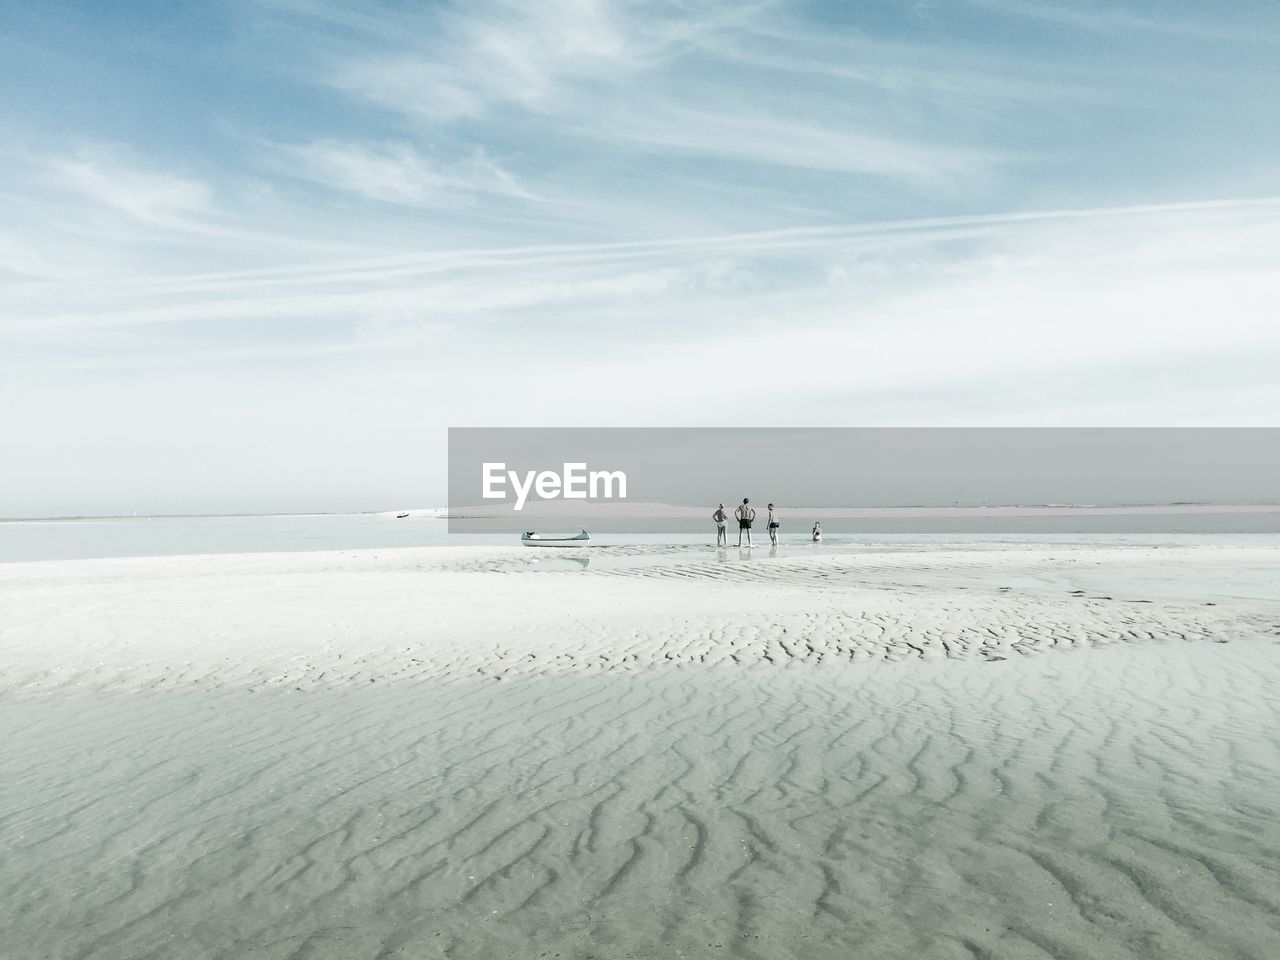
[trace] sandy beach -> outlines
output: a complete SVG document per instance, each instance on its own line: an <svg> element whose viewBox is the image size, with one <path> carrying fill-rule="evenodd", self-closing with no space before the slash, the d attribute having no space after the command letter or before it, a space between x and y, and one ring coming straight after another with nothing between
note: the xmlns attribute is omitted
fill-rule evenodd
<svg viewBox="0 0 1280 960"><path fill-rule="evenodd" d="M481 957L1258 958L1280 955L1280 694L1280 608L1266 596L1280 553L1276 547L1056 547L838 554L594 546L582 559L507 548L436 548L0 564L0 708L8 735L0 778L6 949L17 958L208 957L297 958Z"/></svg>

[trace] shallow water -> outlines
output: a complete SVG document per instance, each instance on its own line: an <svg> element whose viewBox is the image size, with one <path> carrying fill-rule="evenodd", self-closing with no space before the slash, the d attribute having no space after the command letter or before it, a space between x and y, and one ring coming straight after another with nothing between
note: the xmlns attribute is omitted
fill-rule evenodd
<svg viewBox="0 0 1280 960"><path fill-rule="evenodd" d="M1256 958L1280 955L1280 644L1156 644L1001 661L652 670L627 676L555 677L334 689L55 695L0 701L8 742L0 763L0 824L8 850L0 865L6 949L13 957L90 958L688 957L815 958Z"/></svg>
<svg viewBox="0 0 1280 960"><path fill-rule="evenodd" d="M400 519L384 514L324 514L316 515L91 518L56 520L0 520L0 563L11 562L174 555L381 549L433 546L519 546L518 536L511 533L449 534L447 521L420 517ZM1134 532L1135 517L1086 517L1061 519L1059 532L1023 533L1019 521L990 521L990 531L957 528L954 532L939 532L936 520L827 521L825 542L813 545L808 536L808 520L780 537L782 552L829 553L856 550L930 550L958 546L992 549L1033 545L1188 545L1207 544L1280 545L1280 513L1270 514L1209 515L1178 520L1147 518L1157 529L1146 533ZM672 532L597 535L587 555L598 556L597 547L645 547L651 563L663 553L716 555L711 524L679 523ZM771 549L763 531L757 531L759 541L752 551L728 550L728 556L768 556ZM1171 530L1171 523L1185 524L1186 529Z"/></svg>

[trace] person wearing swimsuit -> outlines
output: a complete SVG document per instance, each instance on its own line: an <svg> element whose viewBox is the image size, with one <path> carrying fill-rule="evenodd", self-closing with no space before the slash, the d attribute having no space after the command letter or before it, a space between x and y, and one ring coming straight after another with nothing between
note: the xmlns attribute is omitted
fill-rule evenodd
<svg viewBox="0 0 1280 960"><path fill-rule="evenodd" d="M722 502L712 516L717 526L717 537L716 546L727 546L727 531L726 527L727 517L723 503Z"/></svg>
<svg viewBox="0 0 1280 960"><path fill-rule="evenodd" d="M756 511L750 507L748 498L744 498L743 502L735 510L735 516L738 520L739 524L739 539L738 546L741 547L742 543L743 532L746 531L747 545L751 546L751 536L750 532L752 523L756 515Z"/></svg>
<svg viewBox="0 0 1280 960"><path fill-rule="evenodd" d="M769 502L768 507L768 522L767 527L770 539L772 545L776 547L778 543L778 531L780 524L775 513L774 504Z"/></svg>
<svg viewBox="0 0 1280 960"><path fill-rule="evenodd" d="M816 520L812 531L812 540L816 543L822 541L822 535L821 526L819 521Z"/></svg>

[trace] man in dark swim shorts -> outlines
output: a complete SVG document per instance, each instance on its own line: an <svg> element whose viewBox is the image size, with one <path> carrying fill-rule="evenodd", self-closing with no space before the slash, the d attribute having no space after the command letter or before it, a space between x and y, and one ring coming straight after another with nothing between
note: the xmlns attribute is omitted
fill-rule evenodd
<svg viewBox="0 0 1280 960"><path fill-rule="evenodd" d="M739 539L738 546L742 547L742 540L743 532L746 531L747 545L751 546L751 536L750 532L751 526L757 512L749 506L749 498L744 498L743 502L735 510L735 516L739 522Z"/></svg>

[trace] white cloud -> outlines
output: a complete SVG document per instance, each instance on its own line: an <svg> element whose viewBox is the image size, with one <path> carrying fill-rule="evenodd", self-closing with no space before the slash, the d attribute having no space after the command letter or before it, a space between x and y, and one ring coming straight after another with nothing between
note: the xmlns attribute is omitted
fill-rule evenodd
<svg viewBox="0 0 1280 960"><path fill-rule="evenodd" d="M61 144L0 148L0 172L7 188L0 188L0 272L78 285L81 296L90 296L89 283L99 290L115 288L143 276L153 283L168 274L188 272L198 264L210 268L226 265L349 254L356 244L310 228L308 211L283 207L270 189L247 179L202 177L185 167L176 169L127 146L84 141L70 147ZM503 172L495 169L492 176L499 181Z"/></svg>
<svg viewBox="0 0 1280 960"><path fill-rule="evenodd" d="M433 163L411 144L400 142L369 143L322 140L300 145L279 145L274 148L271 162L284 175L311 180L340 191L387 203L428 206L447 206L469 201L479 194L492 194L510 198L533 199L532 195L518 184L514 177L480 151L464 160L447 163Z"/></svg>
<svg viewBox="0 0 1280 960"><path fill-rule="evenodd" d="M627 36L622 16L609 4L595 0L572 0L554 4L496 3L441 15L437 22L414 25L423 38L416 47L396 55L356 56L341 65L331 79L337 87L395 110L440 120L480 115L494 103L514 103L537 108L553 94L562 78L620 69L640 53Z"/></svg>
<svg viewBox="0 0 1280 960"><path fill-rule="evenodd" d="M194 218L206 215L211 211L212 190L203 181L166 172L140 168L107 151L85 148L70 157L54 158L49 162L49 177L54 183L78 194L82 199L125 214L145 224L166 227L188 227Z"/></svg>
<svg viewBox="0 0 1280 960"><path fill-rule="evenodd" d="M1238 23L1225 28L1220 21L1206 20L1199 21L1169 16L1163 10L1160 16L1146 16L1113 4L1068 6L1063 4L1049 4L1019 0L966 0L973 6L1000 13L1050 21L1087 31L1112 35L1127 32L1167 34L1197 40L1223 40L1235 43L1260 43L1275 46L1278 41L1265 30L1251 29ZM1204 6L1203 11L1214 11L1213 6ZM1274 18L1269 26L1275 27Z"/></svg>
<svg viewBox="0 0 1280 960"><path fill-rule="evenodd" d="M772 166L884 177L942 192L988 180L1004 157L993 151L913 141L830 118L825 123L809 122L755 111L740 104L725 104L720 108L700 109L669 102L640 103L621 115L601 119L592 136L682 152L714 156Z"/></svg>
<svg viewBox="0 0 1280 960"><path fill-rule="evenodd" d="M911 135L909 118L900 105L884 104L883 78L897 71L869 64L864 70L875 100L857 106L825 100L773 104L768 81L774 50L745 57L740 49L724 62L734 69L691 77L665 72L670 63L691 51L715 59L733 47L725 32L753 30L756 11L744 7L736 16L694 10L678 20L585 0L577 3L528 6L491 5L447 18L432 39L395 55L353 56L335 66L331 81L349 94L432 125L464 118L482 118L497 106L514 106L557 123L557 133L612 148L670 155L697 154L759 165L882 177L945 193L986 182L1005 157L1001 152L947 142L944 134L929 136L927 125ZM839 51L826 50L819 64L843 69ZM946 87L947 76L934 76L936 88ZM807 49L813 52L817 38L807 38Z"/></svg>
<svg viewBox="0 0 1280 960"><path fill-rule="evenodd" d="M262 336L277 353L281 334L307 350L321 342L340 346L356 323L376 323L387 345L427 324L467 322L480 340L487 330L549 349L578 327L602 344L664 339L677 354L704 335L715 338L737 329L841 344L874 343L884 376L902 383L943 376L948 361L962 377L991 362L1008 369L1105 358L1116 360L1224 344L1268 343L1277 338L1267 305L1280 275L1264 251L1280 252L1280 201L1264 201L934 219L639 243L458 250L283 270L230 273L101 287L89 302L67 299L71 288L49 286L10 300L1 329L30 342L64 342L78 331L175 326L180 333L139 342L142 350L183 351L182 330L232 330L231 336ZM921 341L939 347L936 367L909 359ZM244 322L286 324L274 338Z"/></svg>

